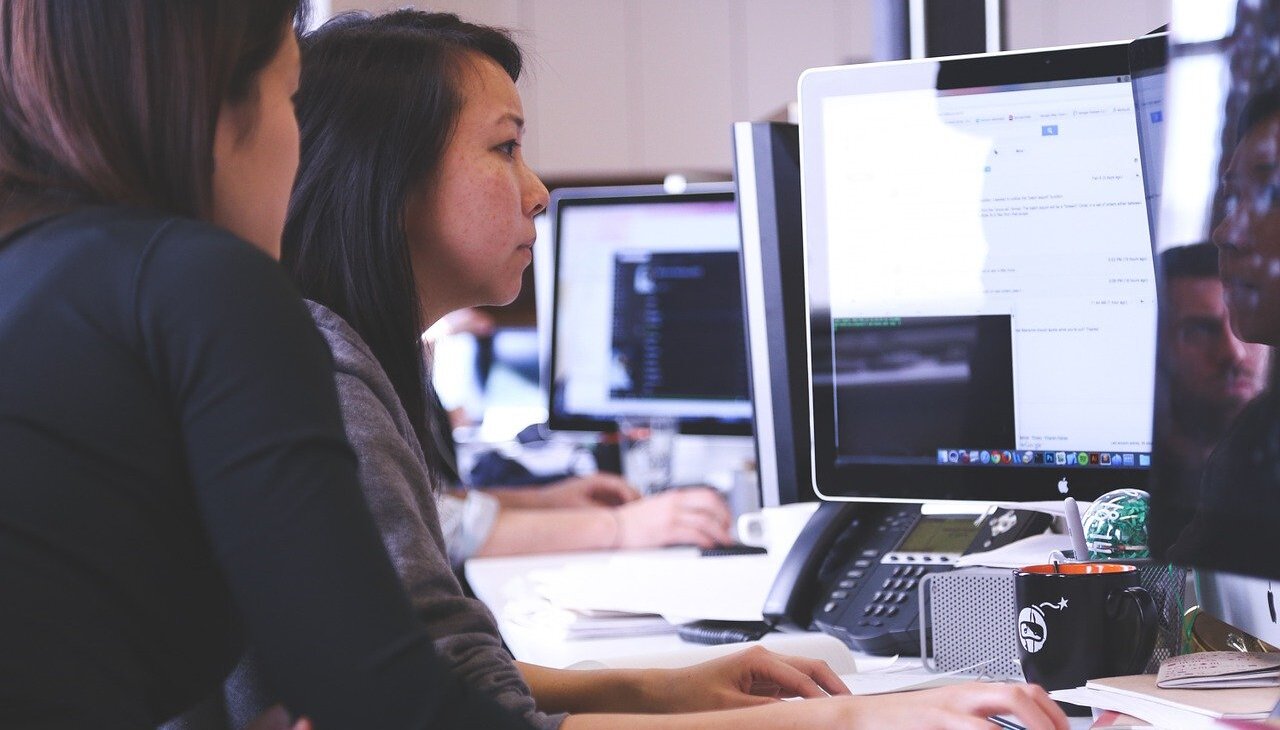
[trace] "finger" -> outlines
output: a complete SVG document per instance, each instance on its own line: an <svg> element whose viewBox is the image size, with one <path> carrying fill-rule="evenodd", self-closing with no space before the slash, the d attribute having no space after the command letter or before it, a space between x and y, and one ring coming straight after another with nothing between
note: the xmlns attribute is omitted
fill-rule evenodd
<svg viewBox="0 0 1280 730"><path fill-rule="evenodd" d="M762 660L755 662L751 667L753 681L752 686L759 684L775 684L779 691L777 696L788 697L818 698L827 696L826 692L807 674L787 663L779 660L775 655L762 655Z"/></svg>
<svg viewBox="0 0 1280 730"><path fill-rule="evenodd" d="M620 504L640 499L640 494L623 479L617 475L597 474L591 483L589 491L591 498L597 501L606 501L610 504Z"/></svg>
<svg viewBox="0 0 1280 730"><path fill-rule="evenodd" d="M715 539L696 527L684 524L677 524L670 527L665 536L659 543L665 545L695 545L701 548L707 548L714 547L718 544Z"/></svg>
<svg viewBox="0 0 1280 730"><path fill-rule="evenodd" d="M831 695L850 695L851 691L825 661L785 655L775 655L782 661L792 666L809 676L826 692Z"/></svg>
<svg viewBox="0 0 1280 730"><path fill-rule="evenodd" d="M1065 730L1070 726L1064 712L1047 695L1041 688L1035 685L1018 684L1012 686L1019 700L1027 704L1027 711L1034 713L1040 718L1035 726L1028 724L1028 729L1041 730Z"/></svg>
<svg viewBox="0 0 1280 730"><path fill-rule="evenodd" d="M727 527L721 524L711 516L702 511L684 511L677 513L676 519L679 523L697 530L704 535L715 544L730 544L733 539Z"/></svg>
<svg viewBox="0 0 1280 730"><path fill-rule="evenodd" d="M698 488L699 489L683 490L679 495L679 504L683 509L700 511L705 513L721 524L727 529L732 520L732 516L725 502L718 492L710 489Z"/></svg>
<svg viewBox="0 0 1280 730"><path fill-rule="evenodd" d="M995 723L985 717L968 716L960 715L953 715L947 719L945 726L946 730L994 730L998 727Z"/></svg>
<svg viewBox="0 0 1280 730"><path fill-rule="evenodd" d="M730 709L771 705L782 701L781 697L777 695L777 685L761 685L761 692L756 692L754 685L751 692L747 693L737 690L725 691L714 707L721 709ZM768 688L773 687L772 693Z"/></svg>
<svg viewBox="0 0 1280 730"><path fill-rule="evenodd" d="M1029 730L1055 730L1054 714L1048 712L1033 699L1026 685L986 684L979 683L975 687L976 691L964 693L964 705L968 706L972 714L984 716L995 715L1014 715ZM1062 714L1060 709L1055 708L1058 715Z"/></svg>
<svg viewBox="0 0 1280 730"><path fill-rule="evenodd" d="M1027 689L1033 699L1053 722L1055 730L1069 730L1070 724L1069 720L1059 705L1051 699L1043 689L1037 685L1028 685Z"/></svg>

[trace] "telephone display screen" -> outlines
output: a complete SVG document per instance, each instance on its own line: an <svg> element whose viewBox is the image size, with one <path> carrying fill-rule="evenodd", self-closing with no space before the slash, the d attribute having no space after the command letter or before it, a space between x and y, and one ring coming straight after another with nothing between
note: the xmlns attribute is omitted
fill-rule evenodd
<svg viewBox="0 0 1280 730"><path fill-rule="evenodd" d="M979 530L970 518L926 517L921 518L895 550L897 552L940 553L963 553L969 546Z"/></svg>

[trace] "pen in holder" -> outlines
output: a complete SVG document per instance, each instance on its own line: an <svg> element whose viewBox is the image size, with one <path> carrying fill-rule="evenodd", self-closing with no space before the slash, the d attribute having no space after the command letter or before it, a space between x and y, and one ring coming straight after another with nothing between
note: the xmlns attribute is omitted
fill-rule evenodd
<svg viewBox="0 0 1280 730"><path fill-rule="evenodd" d="M1072 497L1065 497L1064 502L1064 518L1071 541L1073 557L1076 561L1083 561L1088 559L1089 555L1085 539L1085 533L1078 505Z"/></svg>

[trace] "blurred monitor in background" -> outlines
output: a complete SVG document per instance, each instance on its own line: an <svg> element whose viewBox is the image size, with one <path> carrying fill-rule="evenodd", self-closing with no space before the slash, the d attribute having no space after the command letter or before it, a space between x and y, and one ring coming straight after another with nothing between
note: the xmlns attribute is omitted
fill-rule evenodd
<svg viewBox="0 0 1280 730"><path fill-rule="evenodd" d="M550 208L555 254L550 363L549 425L553 430L608 431L625 417L669 417L677 420L682 434L749 435L752 417L743 313L738 218L732 185L705 183L676 194L654 186L559 188L552 194Z"/></svg>

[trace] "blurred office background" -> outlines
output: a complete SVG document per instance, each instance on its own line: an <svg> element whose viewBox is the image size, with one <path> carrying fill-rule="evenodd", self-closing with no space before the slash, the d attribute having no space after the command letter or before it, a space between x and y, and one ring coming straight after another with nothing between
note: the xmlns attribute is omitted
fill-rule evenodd
<svg viewBox="0 0 1280 730"><path fill-rule="evenodd" d="M527 55L527 70L519 84L529 123L523 147L530 163L550 188L572 185L655 183L674 172L695 181L732 179L730 124L736 121L785 120L802 70L813 67L905 58L911 53L905 31L911 12L919 18L926 3L953 16L934 23L925 56L984 49L1011 50L1134 38L1169 22L1171 0L441 0L415 3L402 0L312 0L316 24L335 13L352 10L383 11L406 6L457 13L467 20L511 29ZM537 388L534 285L531 266L520 298L509 307L485 309L498 327L498 336L450 338L437 349L437 383L448 406L464 408L474 422L492 405L517 409L510 422L529 422L543 403ZM966 20L985 15L998 20L985 38Z"/></svg>
<svg viewBox="0 0 1280 730"><path fill-rule="evenodd" d="M906 7L907 0L530 0L445 0L411 3L398 0L313 0L318 16L355 9L378 11L407 6L458 13L465 19L512 29L531 61L520 86L530 124L525 145L529 161L549 183L658 179L672 171L727 178L731 171L730 123L778 116L795 97L796 79L805 68L888 59L876 46L880 28L896 2ZM1002 20L1001 47L1008 50L1132 38L1169 22L1170 0L1006 0L997 3Z"/></svg>

